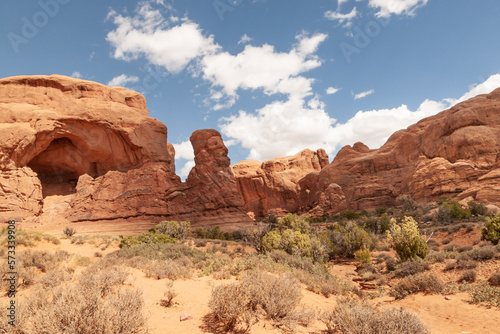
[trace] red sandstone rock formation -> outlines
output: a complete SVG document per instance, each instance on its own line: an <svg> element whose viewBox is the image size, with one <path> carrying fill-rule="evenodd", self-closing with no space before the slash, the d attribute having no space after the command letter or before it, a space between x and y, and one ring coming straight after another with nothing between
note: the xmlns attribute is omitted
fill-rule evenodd
<svg viewBox="0 0 500 334"><path fill-rule="evenodd" d="M316 152L306 149L295 155L289 157L277 158L261 163L257 161L243 161L238 163L232 167L245 208L246 212L251 212L257 216L264 217L269 214L269 210L287 212L293 212L297 211L300 205L299 199L300 189L297 183L302 178L309 173L320 170L329 163L328 156L322 148Z"/></svg>
<svg viewBox="0 0 500 334"><path fill-rule="evenodd" d="M145 99L141 94L122 88L111 88L97 83L60 76L59 75L13 77L0 80L0 218L41 219L54 216L49 209L58 207L60 219L81 222L131 219L155 221L168 218L191 220L194 225L208 223L237 223L250 221L242 209L242 203L229 167L227 151L218 132L214 130L196 131L192 138L196 156L196 165L185 184L175 174L173 145L167 144L167 129L161 122L148 116ZM50 202L50 208L43 204Z"/></svg>
<svg viewBox="0 0 500 334"><path fill-rule="evenodd" d="M432 201L443 195L457 195L458 200L469 197L484 203L500 204L500 88L490 94L478 96L455 106L434 116L427 118L408 128L397 132L379 149L371 150L361 143L343 147L339 152L332 163L318 172L311 173L299 181L302 212L339 212L347 209L356 210L396 205L398 197L408 194L418 201Z"/></svg>

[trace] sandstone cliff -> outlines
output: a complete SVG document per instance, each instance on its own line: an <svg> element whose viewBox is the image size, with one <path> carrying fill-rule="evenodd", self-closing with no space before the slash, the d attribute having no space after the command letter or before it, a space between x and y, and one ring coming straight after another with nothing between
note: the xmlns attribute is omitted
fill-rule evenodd
<svg viewBox="0 0 500 334"><path fill-rule="evenodd" d="M333 162L320 171L311 173L299 180L301 211L317 213L325 211L336 213L347 209L357 210L396 205L398 197L408 194L418 201L432 201L443 195L457 195L458 200L469 197L484 203L500 204L500 88L489 94L478 96L455 106L434 116L424 119L406 129L394 133L380 149L371 150L361 143L344 147L339 151Z"/></svg>
<svg viewBox="0 0 500 334"><path fill-rule="evenodd" d="M264 217L268 215L270 210L274 212L294 212L298 210L300 206L299 196L301 192L297 182L308 174L315 171L319 171L329 163L328 156L322 148L316 152L306 149L293 156L287 157L277 158L261 163L257 161L243 161L235 164L232 168L244 205L246 212L252 212L255 216Z"/></svg>
<svg viewBox="0 0 500 334"><path fill-rule="evenodd" d="M126 219L156 221L169 218L190 220L195 225L200 224L249 223L249 219L242 209L242 203L229 167L227 151L218 132L214 130L201 130L194 133L191 139L196 155L196 165L185 184L175 174L173 145L167 144L167 128L159 121L149 117L145 99L141 94L122 88L111 88L97 83L55 75L13 77L0 80L0 219L15 218L36 221L57 217L63 221L83 222L98 221L114 221ZM51 211L57 207L57 216Z"/></svg>

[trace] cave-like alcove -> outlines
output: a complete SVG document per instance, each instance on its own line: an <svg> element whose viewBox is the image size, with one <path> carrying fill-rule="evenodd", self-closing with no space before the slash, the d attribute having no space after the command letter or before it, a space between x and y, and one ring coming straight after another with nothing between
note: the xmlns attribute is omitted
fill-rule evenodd
<svg viewBox="0 0 500 334"><path fill-rule="evenodd" d="M94 177L97 176L97 163L89 161L85 153L80 150L68 137L54 139L46 149L31 160L27 166L37 173L42 185L42 191L43 197L55 195L68 195L76 192L76 187L79 176L86 173Z"/></svg>

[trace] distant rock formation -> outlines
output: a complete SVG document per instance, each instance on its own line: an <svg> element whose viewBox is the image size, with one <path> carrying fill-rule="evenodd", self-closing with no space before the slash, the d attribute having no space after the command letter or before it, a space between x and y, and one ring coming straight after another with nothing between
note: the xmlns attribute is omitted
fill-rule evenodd
<svg viewBox="0 0 500 334"><path fill-rule="evenodd" d="M57 206L59 219L74 222L86 222L97 221L182 219L192 221L192 225L250 223L231 173L227 151L218 132L214 130L198 130L191 138L195 153L196 164L185 183L175 174L174 149L167 141L167 128L159 120L149 117L145 99L141 94L122 88L111 88L101 84L57 75L12 77L0 80L0 220L14 218L36 222L55 215L49 211ZM43 204L50 202L50 207Z"/></svg>
<svg viewBox="0 0 500 334"><path fill-rule="evenodd" d="M300 206L300 188L298 184L299 180L308 174L315 171L319 171L329 163L328 156L322 148L316 152L306 149L293 156L287 157L277 158L261 163L257 161L243 161L235 164L232 168L244 205L245 210L252 213L258 217L264 217L268 215L271 209L274 212L296 212Z"/></svg>
<svg viewBox="0 0 500 334"><path fill-rule="evenodd" d="M361 143L343 147L338 153L333 162L320 171L309 174L299 181L301 211L314 213L327 212L336 213L346 210L372 209L397 205L397 199L403 195L409 195L418 201L433 201L443 195L456 195L458 200L470 197L480 202L500 205L500 88L491 93L470 99L436 115L422 120L406 129L395 132L381 148L372 150Z"/></svg>

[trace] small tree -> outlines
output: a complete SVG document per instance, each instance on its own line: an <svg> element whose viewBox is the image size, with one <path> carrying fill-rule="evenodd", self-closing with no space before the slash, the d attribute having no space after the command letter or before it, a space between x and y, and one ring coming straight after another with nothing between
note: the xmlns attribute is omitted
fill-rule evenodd
<svg viewBox="0 0 500 334"><path fill-rule="evenodd" d="M417 257L424 259L428 252L428 247L426 241L420 234L418 230L418 225L412 217L408 217L404 216L401 226L393 224L387 234L388 239L392 246L392 247L403 261L413 259Z"/></svg>
<svg viewBox="0 0 500 334"><path fill-rule="evenodd" d="M190 222L164 221L160 222L155 228L155 232L159 234L163 234L171 237L177 239L182 239L186 238L189 232L190 228Z"/></svg>
<svg viewBox="0 0 500 334"><path fill-rule="evenodd" d="M496 215L496 216L492 218L486 217L484 228L482 230L482 239L489 241L496 245L499 243L500 239L500 215Z"/></svg>
<svg viewBox="0 0 500 334"><path fill-rule="evenodd" d="M296 231L298 231L304 234L309 234L310 232L310 226L306 219L300 215L294 214L289 213L278 221L278 227L280 231L285 231L283 230L290 229Z"/></svg>
<svg viewBox="0 0 500 334"><path fill-rule="evenodd" d="M67 236L70 237L77 233L76 229L75 229L71 227L66 227L63 229L63 233Z"/></svg>

